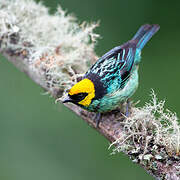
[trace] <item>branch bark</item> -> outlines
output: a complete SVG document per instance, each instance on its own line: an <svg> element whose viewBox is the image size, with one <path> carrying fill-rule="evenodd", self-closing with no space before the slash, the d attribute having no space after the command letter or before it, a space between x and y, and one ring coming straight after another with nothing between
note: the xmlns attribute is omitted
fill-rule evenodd
<svg viewBox="0 0 180 180"><path fill-rule="evenodd" d="M75 59L68 64L68 59L73 58L69 56L66 59L67 53L65 50L67 48L66 41L69 37L68 31L63 34L65 40L60 42L60 41L51 44L52 51L46 48L39 50L41 45L37 32L33 31L30 34L27 30L33 22L31 15L27 16L26 20L29 24L27 29L23 23L22 13L30 13L30 10L26 9L22 12L18 8L18 0L12 2L8 0L0 4L0 53L3 55L19 69L26 74L35 82L52 95L56 99L62 97L64 89L71 85L76 79L78 73L81 73L88 68L81 60L82 56L90 63L94 62L97 58L93 50L94 46L87 41L76 42L80 38L82 39L91 37L91 41L97 35L93 34L91 26L87 26L81 29L73 20L73 23L67 15L60 9L59 15L48 15L47 9L40 4L35 4L32 0L27 8L32 9L36 8L41 14L35 15L36 23L36 27L41 26L42 21L54 21L54 19L59 17L58 21L66 20L66 23L61 23L61 29L68 23L77 26L82 32L81 34L71 33L70 42L68 53L71 51L72 56L76 56L75 52L81 47L81 51L76 52L81 54L77 56L79 63L79 65ZM98 128L96 128L96 124L93 120L94 113L88 112L74 105L65 105L79 116L97 131L115 145L115 150L124 152L135 162L142 166L150 174L157 179L179 180L180 178L179 136L177 132L179 132L179 127L177 127L174 141L168 141L167 136L164 136L163 131L157 131L155 139L153 133L158 129L156 121L146 120L147 115L152 118L152 113L146 112L147 108L142 109L131 106L131 116L129 121L119 112L114 112L105 114ZM54 31L53 38L45 34L42 29L42 34L44 33L43 39L45 39L43 46L47 47L51 46L46 42L50 41L49 38L54 39L58 39L59 31ZM27 6L26 0L21 0L21 6ZM52 30L56 24L49 23ZM130 124L133 120L139 123L135 123L132 125ZM137 129L133 128L138 125ZM14 13L12 9L16 9ZM44 16L42 15L42 11L44 12ZM78 44L72 45L74 42ZM66 78L64 80L61 76ZM173 120L172 124L176 122ZM61 74L58 74L60 70ZM41 20L36 19L41 18ZM167 142L163 144L166 140Z"/></svg>

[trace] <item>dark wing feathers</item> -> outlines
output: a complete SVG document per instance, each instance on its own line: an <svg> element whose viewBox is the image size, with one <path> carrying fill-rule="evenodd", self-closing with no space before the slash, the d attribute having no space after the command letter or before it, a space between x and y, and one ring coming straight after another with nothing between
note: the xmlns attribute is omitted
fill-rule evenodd
<svg viewBox="0 0 180 180"><path fill-rule="evenodd" d="M133 42L130 41L121 46L117 47L116 47L111 50L104 55L103 54L102 59L106 60L107 61L111 58L115 59L114 60L114 61L118 61L118 64L116 64L116 67L115 67L113 72L118 71L116 70L120 69L120 73L119 75L121 80L120 83L121 84L120 87L123 88L126 81L129 79L134 62L136 50L136 44ZM113 80L110 77L109 81ZM106 80L108 81L108 77Z"/></svg>
<svg viewBox="0 0 180 180"><path fill-rule="evenodd" d="M121 54L122 50L121 46L118 46L114 48L109 51L100 58L103 59L107 59L117 56L120 52Z"/></svg>
<svg viewBox="0 0 180 180"><path fill-rule="evenodd" d="M134 62L135 55L136 49L136 45L133 41L129 41L121 46L116 47L111 50L101 57L88 71L85 75L85 77L87 77L95 81L93 73L99 76L99 81L100 79L102 83L103 81L104 86L108 87L109 85L113 83L113 80L117 78L119 79L118 83L118 87L123 88L125 83L128 79L130 76L131 72Z"/></svg>
<svg viewBox="0 0 180 180"><path fill-rule="evenodd" d="M124 62L123 66L122 66L120 71L121 73L122 84L121 87L123 87L125 82L129 79L131 72L134 62L136 50L136 44L129 42L128 43L124 45L123 49L125 52L125 54L122 60L124 60Z"/></svg>

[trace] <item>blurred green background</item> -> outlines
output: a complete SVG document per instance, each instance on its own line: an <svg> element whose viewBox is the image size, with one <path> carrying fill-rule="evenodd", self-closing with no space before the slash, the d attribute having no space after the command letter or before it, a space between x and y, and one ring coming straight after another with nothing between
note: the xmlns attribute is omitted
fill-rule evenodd
<svg viewBox="0 0 180 180"><path fill-rule="evenodd" d="M95 179L104 180L114 179L152 180L153 178L149 175L140 167L132 163L126 156L121 153L111 156L111 151L108 150L109 142L88 126L88 125L62 105L55 105L54 100L48 96L42 96L43 90L34 83L24 74L20 72L11 64L2 57L0 59L0 147L0 180L33 180L90 180ZM152 87L161 99L166 99L166 107L178 114L180 105L179 97L180 87L179 79L180 55L180 28L179 13L180 1L134 0L90 0L43 0L44 4L50 8L52 14L59 3L63 8L76 15L79 22L86 21L101 21L100 26L96 32L100 34L102 38L98 42L96 49L97 54L100 56L110 49L130 39L141 25L145 23L160 23L161 29L145 47L142 54L142 61L140 67L140 84L139 88L133 97L134 101L141 100L139 106L143 106L144 102L149 100L149 92Z"/></svg>

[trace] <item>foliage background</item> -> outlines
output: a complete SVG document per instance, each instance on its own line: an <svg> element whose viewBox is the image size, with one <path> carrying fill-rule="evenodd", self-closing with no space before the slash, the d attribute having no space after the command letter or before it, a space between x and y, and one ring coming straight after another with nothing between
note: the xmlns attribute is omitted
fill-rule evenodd
<svg viewBox="0 0 180 180"><path fill-rule="evenodd" d="M63 180L81 180L102 179L106 180L113 179L120 179L149 180L154 179L141 168L133 163L125 156L121 153L111 156L108 149L109 143L95 131L89 127L79 118L62 105L55 105L54 100L48 96L42 96L43 90L34 83L24 74L18 71L13 65L8 62L1 55L0 60L0 162L0 179L5 180ZM160 99L166 99L166 105L169 109L178 113L180 105L179 97L180 87L179 79L180 55L180 28L179 13L180 1L159 1L151 0L147 1L141 0L114 0L110 1L106 0L47 0L43 0L43 3L50 8L50 12L53 13L58 4L77 16L79 22L86 21L101 21L100 26L97 31L102 37L98 42L96 49L97 54L101 56L110 49L130 39L141 25L147 23L158 23L161 27L160 31L158 32L143 50L139 74L140 74L140 84L139 88L133 97L134 101L140 100L139 106L142 106L149 98L150 89L153 88Z"/></svg>

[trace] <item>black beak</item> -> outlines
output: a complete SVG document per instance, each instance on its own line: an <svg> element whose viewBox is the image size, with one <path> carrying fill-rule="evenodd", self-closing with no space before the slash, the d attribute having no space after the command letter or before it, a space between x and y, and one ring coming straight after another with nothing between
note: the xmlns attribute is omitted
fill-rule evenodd
<svg viewBox="0 0 180 180"><path fill-rule="evenodd" d="M62 103L73 102L73 100L68 96L66 97L65 97Z"/></svg>

